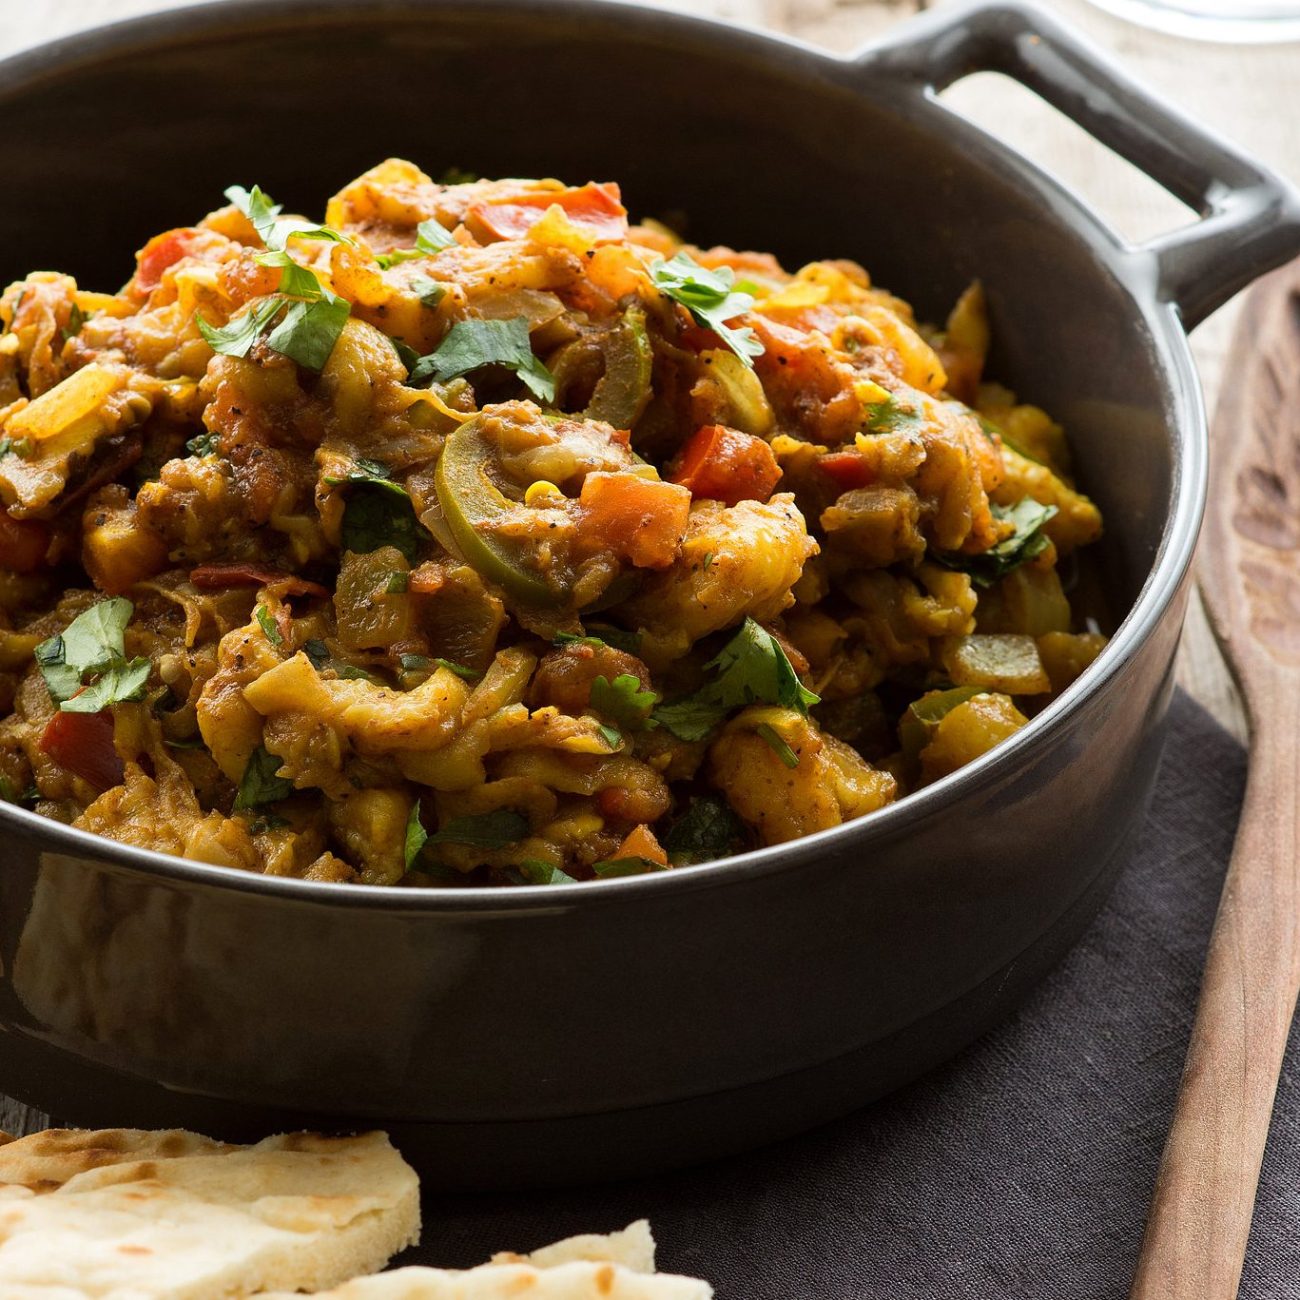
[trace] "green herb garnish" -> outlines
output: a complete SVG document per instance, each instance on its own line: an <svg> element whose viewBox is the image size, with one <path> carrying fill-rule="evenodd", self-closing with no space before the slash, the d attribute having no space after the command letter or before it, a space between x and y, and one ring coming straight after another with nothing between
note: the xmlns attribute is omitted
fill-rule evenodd
<svg viewBox="0 0 1300 1300"><path fill-rule="evenodd" d="M499 809L487 813L466 815L452 819L436 833L427 837L427 843L454 843L489 849L499 849L524 838L529 830L528 820L519 813L509 809Z"/></svg>
<svg viewBox="0 0 1300 1300"><path fill-rule="evenodd" d="M1049 540L1042 527L1057 514L1057 506L1041 504L1027 496L1010 508L995 504L990 507L995 519L1012 522L1014 530L1010 535L979 554L935 553L932 557L948 568L968 574L975 585L987 589L1021 564L1041 554L1048 547Z"/></svg>
<svg viewBox="0 0 1300 1300"><path fill-rule="evenodd" d="M314 668L319 670L326 666L330 658L330 654L327 646L323 640L313 638L306 641L302 648Z"/></svg>
<svg viewBox="0 0 1300 1300"><path fill-rule="evenodd" d="M463 679L473 681L483 678L482 672L462 664L443 658L436 658L433 662L440 667L447 669Z"/></svg>
<svg viewBox="0 0 1300 1300"><path fill-rule="evenodd" d="M359 553L367 553L385 546L395 546L411 564L417 560L420 548L420 525L406 490L391 481L375 479L348 479L351 485L341 527L341 538L344 549Z"/></svg>
<svg viewBox="0 0 1300 1300"><path fill-rule="evenodd" d="M257 620L268 640L274 648L282 647L284 639L270 610L260 604L256 607L255 614Z"/></svg>
<svg viewBox="0 0 1300 1300"><path fill-rule="evenodd" d="M33 653L52 698L64 712L95 713L113 703L142 699L151 668L148 658L125 659L124 632L134 611L131 601L118 597L91 606L70 623L64 632L39 644ZM83 690L87 678L93 679Z"/></svg>
<svg viewBox="0 0 1300 1300"><path fill-rule="evenodd" d="M687 810L675 823L665 837L664 846L674 865L685 865L712 860L732 852L744 842L744 830L739 820L724 800L714 796L703 796L693 800Z"/></svg>
<svg viewBox="0 0 1300 1300"><path fill-rule="evenodd" d="M355 484L369 484L374 485L403 498L409 499L409 494L405 487L393 480L389 468L382 463L368 458L358 458L345 474L325 476L324 482L332 486Z"/></svg>
<svg viewBox="0 0 1300 1300"><path fill-rule="evenodd" d="M446 294L447 286L426 276L416 276L411 280L410 287L417 295L422 304L431 309L436 309Z"/></svg>
<svg viewBox="0 0 1300 1300"><path fill-rule="evenodd" d="M74 302L70 310L67 324L60 331L63 340L67 341L79 333L87 318L79 306Z"/></svg>
<svg viewBox="0 0 1300 1300"><path fill-rule="evenodd" d="M186 450L191 456L204 457L218 452L218 434L206 431L185 442Z"/></svg>
<svg viewBox="0 0 1300 1300"><path fill-rule="evenodd" d="M519 865L519 873L524 882L536 885L576 884L578 882L560 868L544 861L533 859L525 859Z"/></svg>
<svg viewBox="0 0 1300 1300"><path fill-rule="evenodd" d="M770 724L762 723L755 729L758 736L767 743L784 765L788 768L794 768L798 766L799 758L797 754Z"/></svg>
<svg viewBox="0 0 1300 1300"><path fill-rule="evenodd" d="M241 778L233 809L239 810L280 801L294 792L292 781L277 775L283 761L268 751L264 745L259 745L250 757Z"/></svg>
<svg viewBox="0 0 1300 1300"><path fill-rule="evenodd" d="M687 309L697 324L718 334L722 341L751 369L753 358L763 354L765 348L751 328L733 328L725 322L751 310L755 301L752 295L736 289L734 272L728 266L710 270L701 266L683 251L667 261L659 260L650 267L653 282L664 294Z"/></svg>
<svg viewBox="0 0 1300 1300"><path fill-rule="evenodd" d="M240 313L223 327L214 328L199 314L195 319L200 332L214 352L244 358L267 329L266 345L308 369L320 372L328 360L350 314L350 303L323 286L315 273L292 259L285 246L291 237L352 243L348 237L332 229L280 217L280 207L255 185L251 191L232 185L225 194L253 225L266 246L255 258L261 264L282 269L278 295Z"/></svg>
<svg viewBox="0 0 1300 1300"><path fill-rule="evenodd" d="M429 837L422 823L420 802L417 798L411 809L406 825L404 839L405 871L410 871L422 852Z"/></svg>
<svg viewBox="0 0 1300 1300"><path fill-rule="evenodd" d="M595 678L591 685L589 702L592 709L610 719L625 730L635 731L647 729L656 725L650 715L659 698L655 692L643 690L640 680L633 674L619 674L612 682L602 675Z"/></svg>
<svg viewBox="0 0 1300 1300"><path fill-rule="evenodd" d="M900 406L895 398L891 396L882 401L869 405L865 431L876 434L893 434L917 432L924 424L923 418L911 409Z"/></svg>
<svg viewBox="0 0 1300 1300"><path fill-rule="evenodd" d="M653 709L653 719L680 739L690 742L701 740L728 712L757 702L792 709L807 717L808 708L821 698L803 686L778 640L748 616L741 629L705 669L716 671L717 676L691 697Z"/></svg>
<svg viewBox="0 0 1300 1300"><path fill-rule="evenodd" d="M29 457L33 449L33 443L31 439L26 437L15 439L6 435L0 438L0 457L10 454L23 458Z"/></svg>
<svg viewBox="0 0 1300 1300"><path fill-rule="evenodd" d="M549 403L555 399L555 377L534 354L531 347L528 320L522 316L508 319L478 319L457 321L434 352L422 357L410 373L410 383L415 384L431 379L441 382L466 375L486 366L497 365L514 371L540 402Z"/></svg>

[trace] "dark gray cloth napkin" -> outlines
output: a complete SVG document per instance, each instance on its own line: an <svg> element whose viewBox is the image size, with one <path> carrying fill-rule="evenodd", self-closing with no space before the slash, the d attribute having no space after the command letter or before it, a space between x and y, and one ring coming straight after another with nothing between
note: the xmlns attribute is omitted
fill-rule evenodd
<svg viewBox="0 0 1300 1300"><path fill-rule="evenodd" d="M1174 699L1169 743L1142 846L1101 915L1078 946L1014 1018L948 1065L893 1097L804 1137L716 1165L644 1181L573 1191L433 1199L426 1206L425 1244L402 1261L468 1266L503 1248L525 1250L570 1233L609 1230L648 1216L660 1242L660 1267L707 1278L722 1300L1124 1300L1180 1072L1205 949L1233 836L1245 775L1244 751L1198 706L1181 693ZM1294 1300L1300 1289L1300 1038L1296 1035L1279 1094L1241 1300ZM1064 843L1044 846L1044 854L1069 850Z"/></svg>

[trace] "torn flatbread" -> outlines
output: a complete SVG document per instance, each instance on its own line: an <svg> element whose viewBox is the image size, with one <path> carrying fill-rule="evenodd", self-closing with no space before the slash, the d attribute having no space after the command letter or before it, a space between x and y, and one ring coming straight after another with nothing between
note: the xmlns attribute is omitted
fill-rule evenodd
<svg viewBox="0 0 1300 1300"><path fill-rule="evenodd" d="M214 1300L272 1290L313 1292L382 1267L394 1254L419 1239L418 1178L381 1132L341 1138L302 1134L273 1137L252 1146L235 1146L185 1132L52 1130L0 1146L0 1296L42 1300L166 1297L170 1300Z"/></svg>
<svg viewBox="0 0 1300 1300"><path fill-rule="evenodd" d="M320 1296L317 1300L711 1300L713 1290L707 1283L686 1277L653 1273L655 1246L647 1221L638 1221L620 1232L606 1235L591 1234L572 1237L525 1255L506 1253L495 1255L490 1263L464 1271L412 1267L356 1280ZM287 1295L263 1297L263 1300L293 1300Z"/></svg>

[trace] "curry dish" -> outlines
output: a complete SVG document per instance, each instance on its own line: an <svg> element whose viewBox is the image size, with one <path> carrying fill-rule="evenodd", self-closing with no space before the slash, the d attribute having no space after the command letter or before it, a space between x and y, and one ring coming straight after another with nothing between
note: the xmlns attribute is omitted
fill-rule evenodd
<svg viewBox="0 0 1300 1300"><path fill-rule="evenodd" d="M687 246L661 224L630 225L616 185L431 177L390 159L331 199L322 225L286 216L259 188L227 190L230 206L148 241L119 294L87 292L66 275L39 271L0 296L0 792L6 800L117 841L243 870L329 881L430 886L557 884L665 870L799 837L872 813L995 747L1085 670L1105 639L1068 597L1075 552L1100 536L1099 511L1073 487L1065 435L1046 413L982 378L989 331L978 284L932 329L852 261L818 261L790 274L769 254Z"/></svg>

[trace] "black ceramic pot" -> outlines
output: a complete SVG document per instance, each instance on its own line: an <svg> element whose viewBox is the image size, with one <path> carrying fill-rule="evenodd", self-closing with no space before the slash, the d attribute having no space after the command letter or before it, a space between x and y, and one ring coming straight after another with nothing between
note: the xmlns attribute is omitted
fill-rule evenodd
<svg viewBox="0 0 1300 1300"><path fill-rule="evenodd" d="M776 250L789 265L814 256L853 256L933 318L978 274L989 292L997 348L990 371L1063 419L1109 529L1103 557L1116 608L1129 611L1109 648L1081 681L997 752L863 822L715 865L577 887L424 893L264 878L133 850L0 806L0 1088L75 1123L190 1126L237 1137L288 1124L389 1126L435 1184L498 1185L605 1177L705 1158L797 1131L870 1100L946 1058L1000 1018L1069 946L1095 912L1126 856L1152 787L1205 485L1206 426L1184 331L1260 272L1300 251L1300 206L1287 186L1155 101L1039 12L1012 4L946 9L847 59L719 25L590 0L257 0L174 12L45 47L0 64L1 274L54 265L108 287L130 273L122 251L217 204L225 184L260 182L292 206L315 211L338 184L388 154L488 173L619 179L634 213L685 213L691 238ZM1199 223L1148 247L1127 247L1050 178L937 103L934 89L983 68L1020 79L1205 215Z"/></svg>

